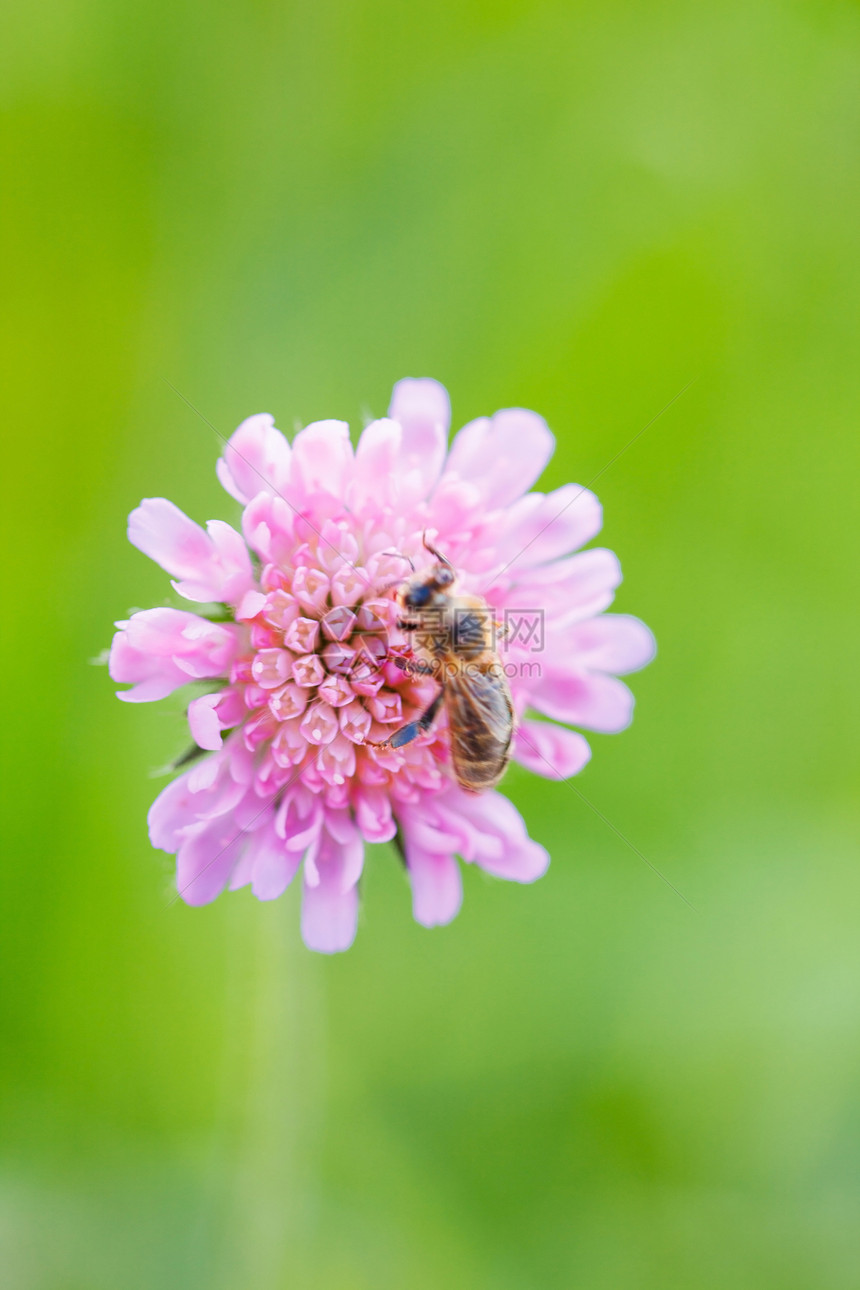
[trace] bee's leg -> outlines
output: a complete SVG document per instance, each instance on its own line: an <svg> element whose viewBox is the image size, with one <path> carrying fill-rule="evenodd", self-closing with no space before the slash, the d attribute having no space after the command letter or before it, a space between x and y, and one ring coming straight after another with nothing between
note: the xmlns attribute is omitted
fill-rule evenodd
<svg viewBox="0 0 860 1290"><path fill-rule="evenodd" d="M443 699L443 691L439 693L419 719L408 724L400 729L389 739L380 744L372 745L378 747L400 748L411 742L430 727L437 714Z"/></svg>
<svg viewBox="0 0 860 1290"><path fill-rule="evenodd" d="M419 719L406 725L396 732L388 742L390 747L395 748L402 747L411 742L421 734L430 728L437 714L443 699L443 694L441 690Z"/></svg>
<svg viewBox="0 0 860 1290"><path fill-rule="evenodd" d="M395 665L401 670L411 675L420 675L424 676L435 675L435 669L425 661L417 659L409 659L401 657L397 657L393 660Z"/></svg>

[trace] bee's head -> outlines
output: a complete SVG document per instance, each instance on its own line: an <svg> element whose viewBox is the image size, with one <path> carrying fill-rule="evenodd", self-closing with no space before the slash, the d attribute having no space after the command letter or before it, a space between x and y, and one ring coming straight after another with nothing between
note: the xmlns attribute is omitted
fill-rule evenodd
<svg viewBox="0 0 860 1290"><path fill-rule="evenodd" d="M400 594L403 607L413 609L421 609L432 605L439 594L448 591L456 579L455 571L449 564L439 562L424 571L417 573L404 584Z"/></svg>

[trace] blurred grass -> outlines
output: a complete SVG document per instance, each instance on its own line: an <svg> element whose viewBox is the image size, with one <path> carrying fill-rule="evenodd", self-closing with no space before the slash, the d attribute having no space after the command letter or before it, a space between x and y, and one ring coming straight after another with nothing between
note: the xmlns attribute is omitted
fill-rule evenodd
<svg viewBox="0 0 860 1290"><path fill-rule="evenodd" d="M104 0L43 1L2 16L3 312L5 663L2 1063L3 1129L0 1228L6 1283L16 1290L99 1290L117 1287L565 1287L844 1290L857 1285L860 1034L860 875L857 864L856 503L858 452L860 17L851 3L444 4L418 9L392 3L109 6ZM125 514L143 495L168 495L199 519L231 513L213 477L218 440L164 383L169 380L225 434L248 412L270 409L281 423L384 411L395 378L428 373L450 386L457 421L512 403L543 411L560 439L547 483L590 479L695 376L697 382L599 479L607 543L619 551L626 577L617 606L644 616L659 637L659 660L635 681L637 720L621 738L601 738L578 786L699 909L695 915L567 789L511 772L510 791L555 862L536 888L514 889L467 872L465 909L454 925L429 934L411 923L404 877L385 848L371 852L359 940L347 957L321 961L299 948L294 894L272 908L239 894L202 911L166 906L170 870L145 840L145 811L159 784L146 777L180 746L179 703L129 711L91 660L109 641L112 619L165 597L164 576L124 543Z"/></svg>

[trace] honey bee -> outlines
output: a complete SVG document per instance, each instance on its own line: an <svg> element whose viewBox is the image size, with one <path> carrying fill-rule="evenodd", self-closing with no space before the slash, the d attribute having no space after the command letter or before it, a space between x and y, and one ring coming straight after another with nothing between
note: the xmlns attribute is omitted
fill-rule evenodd
<svg viewBox="0 0 860 1290"><path fill-rule="evenodd" d="M413 659L402 663L404 669L434 677L440 684L440 691L420 718L402 727L383 746L399 749L430 728L443 702L448 718L453 769L460 787L476 793L495 787L509 763L514 727L514 713L510 689L493 638L493 612L481 597L459 593L457 574L449 560L427 541L425 533L423 544L436 561L427 569L413 574L398 590L397 600L401 615L399 627L413 635Z"/></svg>

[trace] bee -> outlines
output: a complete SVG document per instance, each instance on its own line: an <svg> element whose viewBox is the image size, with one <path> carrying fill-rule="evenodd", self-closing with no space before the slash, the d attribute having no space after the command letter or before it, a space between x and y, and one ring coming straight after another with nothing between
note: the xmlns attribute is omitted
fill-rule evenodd
<svg viewBox="0 0 860 1290"><path fill-rule="evenodd" d="M514 713L510 688L494 643L494 613L481 597L459 593L457 574L450 561L428 542L425 534L422 542L435 561L428 569L414 573L400 588L396 597L402 618L397 626L413 635L413 659L400 665L406 670L434 677L440 684L440 691L420 718L404 726L381 746L401 748L430 728L443 702L448 718L453 769L460 787L476 793L495 787L503 775L510 758L514 727Z"/></svg>

